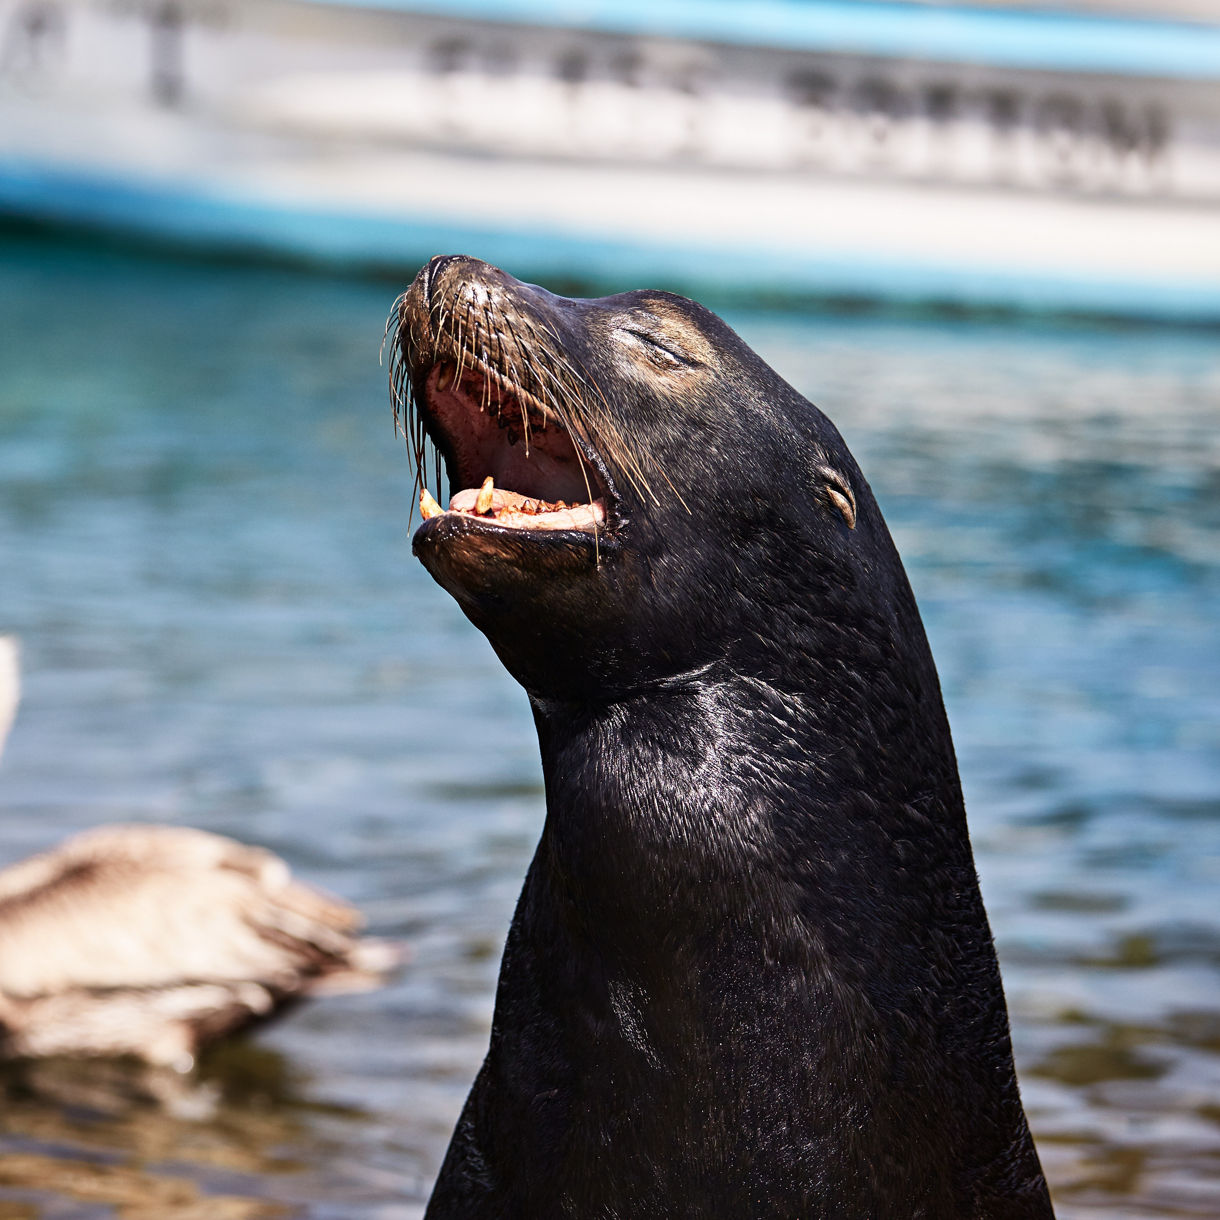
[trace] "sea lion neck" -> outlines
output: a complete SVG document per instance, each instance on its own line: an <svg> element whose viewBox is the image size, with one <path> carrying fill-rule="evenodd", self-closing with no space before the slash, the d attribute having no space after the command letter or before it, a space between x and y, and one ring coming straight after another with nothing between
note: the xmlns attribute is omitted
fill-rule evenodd
<svg viewBox="0 0 1220 1220"><path fill-rule="evenodd" d="M666 1147L659 1190L695 1193L671 1214L812 1217L1050 1215L1011 1072L997 1074L972 1048L989 1046L1007 1058L1007 1026L986 919L978 894L951 754L901 798L915 771L879 758L848 782L841 738L817 743L821 723L764 683L710 673L594 708L535 708L547 794L547 820L510 933L480 1105L486 1116L512 1092L503 1062L520 1051L520 1014L530 1013L529 1035L573 1058L574 1074L531 1055L527 1093L557 1092L563 1139L597 1148L620 1113L657 1115L617 1143L625 1166ZM571 1189L588 1190L587 1215L597 1198L614 1197L624 1215L655 1214L657 1183L632 1183L629 1174L574 1176ZM762 1208L743 1183L753 1179L716 1159L739 1147L736 1131L709 1141L707 1123L747 1115L745 1163L778 1193L775 1212ZM1010 1172L1030 1197L1011 1211L981 1211L976 1199L1006 1190ZM758 1135L797 1123L811 1161ZM920 1164L918 1180L877 1167ZM708 1173L717 1178L722 1197L702 1193ZM548 1158L554 1132L548 1127L536 1146Z"/></svg>
<svg viewBox="0 0 1220 1220"><path fill-rule="evenodd" d="M847 700L827 700L825 691L795 692L717 665L598 704L532 700L547 795L547 830L564 868L586 896L592 875L635 861L640 883L673 872L725 877L753 870L764 857L773 860L794 843L813 852L836 844L830 855L841 862L867 857L882 838L903 841L902 868L934 863L948 848L970 856L952 748L947 735L932 745L901 736L900 722L935 717L938 710L912 702L868 719ZM610 862L605 851L612 843L622 858Z"/></svg>

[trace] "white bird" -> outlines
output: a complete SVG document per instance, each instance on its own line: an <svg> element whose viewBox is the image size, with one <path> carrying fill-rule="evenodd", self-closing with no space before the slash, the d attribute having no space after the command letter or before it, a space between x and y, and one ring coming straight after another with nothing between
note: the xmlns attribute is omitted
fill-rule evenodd
<svg viewBox="0 0 1220 1220"><path fill-rule="evenodd" d="M289 1002L307 996L377 987L405 958L400 944L358 937L363 917L348 903L294 881L285 862L268 851L199 830L169 826L118 825L85 832L48 851L0 871L0 1058L60 1055L133 1055L153 1063L188 1070L202 1044L266 1017ZM0 636L0 749L16 702L16 650L13 641Z"/></svg>

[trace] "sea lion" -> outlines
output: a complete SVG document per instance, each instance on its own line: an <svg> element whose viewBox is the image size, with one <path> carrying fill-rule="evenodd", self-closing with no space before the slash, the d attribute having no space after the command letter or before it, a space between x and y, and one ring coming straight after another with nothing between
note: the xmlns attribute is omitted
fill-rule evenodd
<svg viewBox="0 0 1220 1220"><path fill-rule="evenodd" d="M974 869L956 763L934 664L906 575L869 487L835 427L705 307L665 292L637 291L595 300L564 299L467 256L432 259L392 311L393 386L421 472L427 440L436 445L456 494L445 511L424 488L413 551L483 633L529 695L540 741L548 815L504 948L489 1051L459 1121L426 1214L429 1220L717 1218L1001 1220L1053 1215L1017 1089L1000 975Z"/></svg>

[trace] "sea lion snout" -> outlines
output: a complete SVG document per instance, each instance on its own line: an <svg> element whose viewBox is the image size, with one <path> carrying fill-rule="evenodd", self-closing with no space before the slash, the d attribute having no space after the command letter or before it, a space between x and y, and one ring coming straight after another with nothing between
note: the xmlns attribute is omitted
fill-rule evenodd
<svg viewBox="0 0 1220 1220"><path fill-rule="evenodd" d="M536 310L562 300L539 286L520 281L492 264L468 255L435 255L418 274L407 296L418 292L418 305L439 313L451 315L454 325L473 324L477 310ZM472 311L468 319L464 311Z"/></svg>
<svg viewBox="0 0 1220 1220"><path fill-rule="evenodd" d="M706 307L665 291L639 290L596 299L562 298L468 255L432 258L396 305L391 379L417 465L421 524L414 551L489 638L516 677L533 692L615 692L687 672L740 648L759 651L758 617L782 594L808 605L830 584L850 602L859 583L847 537L869 513L866 492L857 513L854 466L833 426ZM423 486L428 441L443 460L452 494L446 506ZM856 608L843 604L844 618L859 617ZM794 564L797 554L819 558Z"/></svg>

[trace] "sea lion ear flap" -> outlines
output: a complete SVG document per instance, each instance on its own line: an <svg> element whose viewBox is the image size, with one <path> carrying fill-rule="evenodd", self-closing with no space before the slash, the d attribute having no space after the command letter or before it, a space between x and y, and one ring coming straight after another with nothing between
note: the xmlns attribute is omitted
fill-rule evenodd
<svg viewBox="0 0 1220 1220"><path fill-rule="evenodd" d="M849 529L854 529L856 524L856 502L854 494L846 477L829 466L818 466L818 474L824 479L826 494L832 506L839 512Z"/></svg>

